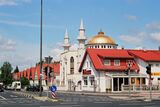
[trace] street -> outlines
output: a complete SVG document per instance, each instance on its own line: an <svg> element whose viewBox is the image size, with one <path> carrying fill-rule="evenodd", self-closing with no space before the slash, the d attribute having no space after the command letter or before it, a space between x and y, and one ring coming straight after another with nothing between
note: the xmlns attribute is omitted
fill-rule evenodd
<svg viewBox="0 0 160 107"><path fill-rule="evenodd" d="M97 107L107 107L105 106L112 107L129 107L127 106L134 107L154 107L158 107L160 104L160 102L158 101L147 102L140 100L118 100L112 99L106 96L101 96L83 95L74 94L64 93L57 93L57 96L63 101L59 102L41 101L33 99L34 98L28 98L24 96L12 93L15 91L5 91L0 93L0 107L9 107L13 106L20 107L55 107L73 107L77 106L82 107L90 107L88 106Z"/></svg>

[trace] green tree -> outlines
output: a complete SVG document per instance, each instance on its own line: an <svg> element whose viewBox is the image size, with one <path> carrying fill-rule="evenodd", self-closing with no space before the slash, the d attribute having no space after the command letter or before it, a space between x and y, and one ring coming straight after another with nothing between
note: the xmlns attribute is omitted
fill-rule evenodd
<svg viewBox="0 0 160 107"><path fill-rule="evenodd" d="M12 83L12 81L13 81L11 72L13 68L12 67L10 63L8 62L4 62L1 68L0 69L1 69L1 73L0 77L4 84L7 85Z"/></svg>
<svg viewBox="0 0 160 107"><path fill-rule="evenodd" d="M17 65L14 71L14 73L18 73L19 71L19 69Z"/></svg>
<svg viewBox="0 0 160 107"><path fill-rule="evenodd" d="M29 80L26 78L25 77L21 77L21 79L20 79L22 87L29 85Z"/></svg>

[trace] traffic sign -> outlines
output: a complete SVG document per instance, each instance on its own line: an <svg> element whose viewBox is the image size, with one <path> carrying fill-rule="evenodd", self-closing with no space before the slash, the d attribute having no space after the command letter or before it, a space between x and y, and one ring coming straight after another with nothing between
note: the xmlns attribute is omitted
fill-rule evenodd
<svg viewBox="0 0 160 107"><path fill-rule="evenodd" d="M53 85L53 87L52 85L50 90L53 92L57 91L57 87Z"/></svg>

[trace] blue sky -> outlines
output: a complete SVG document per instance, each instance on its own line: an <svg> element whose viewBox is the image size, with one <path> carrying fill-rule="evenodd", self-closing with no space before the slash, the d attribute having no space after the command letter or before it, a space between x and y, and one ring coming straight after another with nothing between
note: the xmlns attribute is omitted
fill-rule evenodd
<svg viewBox="0 0 160 107"><path fill-rule="evenodd" d="M64 33L67 27L71 44L73 44L72 48L76 48L78 32L79 27L81 18L83 18L84 24L86 31L87 38L89 39L95 35L102 29L105 33L107 35L113 38L120 47L122 46L126 48L138 48L142 47L148 49L158 49L160 41L160 16L159 12L160 8L160 0L97 0L44 0L44 7L43 26L44 24L43 33L43 56L49 55L54 56L54 60L58 60L59 53L63 50L61 46L63 42ZM13 67L17 65L22 69L27 67L34 66L39 59L39 40L40 30L39 26L40 20L40 0L0 0L0 66L4 61L8 61L12 63Z"/></svg>

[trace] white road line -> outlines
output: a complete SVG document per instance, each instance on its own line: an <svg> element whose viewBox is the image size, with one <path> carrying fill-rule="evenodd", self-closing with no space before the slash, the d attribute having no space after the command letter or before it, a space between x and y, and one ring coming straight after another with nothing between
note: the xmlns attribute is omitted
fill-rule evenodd
<svg viewBox="0 0 160 107"><path fill-rule="evenodd" d="M152 105L156 103L136 103L138 104L134 103L131 103L127 104L119 104L122 105L136 105L134 106L139 105L145 105L143 106Z"/></svg>
<svg viewBox="0 0 160 107"><path fill-rule="evenodd" d="M1 96L0 97L1 98L4 100L7 100L5 97Z"/></svg>
<svg viewBox="0 0 160 107"><path fill-rule="evenodd" d="M111 102L92 102L95 103L113 103Z"/></svg>
<svg viewBox="0 0 160 107"><path fill-rule="evenodd" d="M11 95L9 96L12 97L17 97L19 96Z"/></svg>
<svg viewBox="0 0 160 107"><path fill-rule="evenodd" d="M71 105L76 104L78 103L76 102L66 102L62 103L59 103L64 105L64 104L68 105L66 104L70 105L73 104Z"/></svg>

